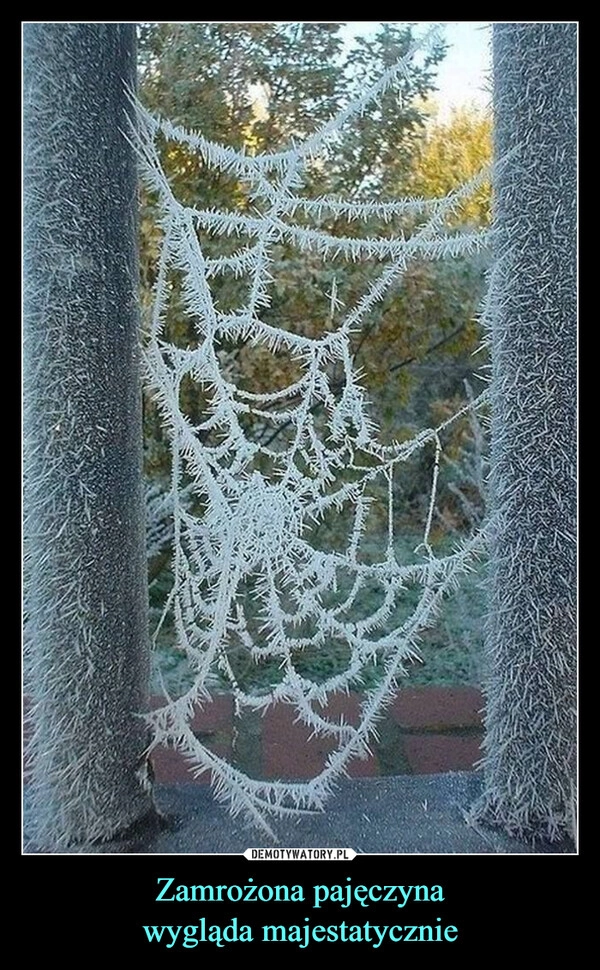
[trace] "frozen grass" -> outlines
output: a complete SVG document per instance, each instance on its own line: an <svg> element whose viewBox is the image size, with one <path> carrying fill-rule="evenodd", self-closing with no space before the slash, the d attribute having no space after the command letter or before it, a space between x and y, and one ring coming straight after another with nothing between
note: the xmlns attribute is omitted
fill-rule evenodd
<svg viewBox="0 0 600 970"><path fill-rule="evenodd" d="M480 685L482 674L483 619L485 606L485 595L482 586L486 567L480 563L472 574L463 579L459 590L449 596L442 612L435 625L424 631L421 643L422 660L409 665L405 686L449 686ZM170 694L177 696L192 685L193 677L184 655L176 649L173 627L162 626L154 656L152 692L161 692L161 678ZM317 683L345 669L348 653L342 644L331 643L326 649L307 649L298 657L296 668L304 675ZM268 688L281 679L281 672L275 663L255 664L242 649L230 658L238 681L245 688ZM160 617L160 605L170 586L170 573L165 569L151 588L151 602L155 618ZM377 590L366 585L357 609L368 615L376 608L379 594ZM382 668L379 664L364 668L362 682L355 685L357 690L372 688L379 680ZM403 562L415 557L413 551L420 539L416 536L402 536L397 553ZM399 608L408 615L414 608L418 598L418 590L408 589ZM228 689L228 685L215 677L213 689ZM372 552L380 548L380 540L373 538L371 545Z"/></svg>

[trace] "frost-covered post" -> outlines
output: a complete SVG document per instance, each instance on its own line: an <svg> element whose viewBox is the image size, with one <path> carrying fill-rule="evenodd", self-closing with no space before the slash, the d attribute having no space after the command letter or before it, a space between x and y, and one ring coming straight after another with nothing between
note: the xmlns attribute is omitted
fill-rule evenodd
<svg viewBox="0 0 600 970"><path fill-rule="evenodd" d="M575 246L576 186L576 25L572 23L502 23L494 26L495 157L514 153L497 175L495 222L499 237L492 326L493 379L492 496L495 527L492 539L491 592L487 641L489 664L484 797L476 809L476 816L520 835L559 838L572 832L576 759L575 551L576 317Z"/></svg>
<svg viewBox="0 0 600 970"><path fill-rule="evenodd" d="M122 133L126 126L126 87L135 85L135 28L133 24L31 23L24 25L25 343L26 526L29 688L34 703L33 784L37 844L50 849L115 836L153 811L142 764L147 732L136 714L145 708L147 687L147 594L141 472L142 427L138 353L136 214L136 167L134 153Z"/></svg>

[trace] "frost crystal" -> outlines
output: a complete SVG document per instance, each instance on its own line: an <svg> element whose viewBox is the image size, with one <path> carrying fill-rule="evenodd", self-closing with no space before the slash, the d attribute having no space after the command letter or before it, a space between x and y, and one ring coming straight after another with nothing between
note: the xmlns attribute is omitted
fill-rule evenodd
<svg viewBox="0 0 600 970"><path fill-rule="evenodd" d="M485 172L444 199L362 203L324 197L311 199L300 196L305 166L327 150L343 128L407 73L418 44L387 71L376 85L301 144L283 152L250 156L154 118L138 105L139 131L135 140L149 186L158 198L163 238L152 319L145 351L147 382L161 410L172 448L173 586L166 607L194 675L194 686L149 715L154 731L154 744L173 743L192 760L199 774L209 770L216 795L230 800L233 815L241 812L270 832L266 816L321 808L336 779L355 756L366 756L376 720L392 697L407 662L417 656L417 638L484 543L480 532L449 556L436 558L429 543L443 430L474 404L469 404L438 428L424 430L408 442L383 445L353 364L351 342L377 303L401 283L411 259L431 260L470 254L488 243L486 232L461 232L449 227L447 218L489 174ZM206 748L189 724L194 707L207 701L216 670L231 686L238 715L245 710L263 711L276 702L290 703L315 735L327 735L338 743L320 774L305 784L254 780ZM372 260L378 269L356 304L345 309L333 281L328 319L317 337L263 320L274 281L274 249L283 244L328 260ZM179 143L199 155L204 164L238 178L253 203L241 211L200 210L177 200L159 161L158 139ZM397 560L394 541L393 481L411 455L423 448L431 449L434 470L427 522L416 560L404 565ZM233 342L288 355L301 375L283 387L258 393L238 385L222 349ZM378 685L366 693L357 727L328 716L325 705L330 695L359 684L365 665L377 661L382 672ZM412 231L377 237L332 235L318 226L327 215L359 222L375 217L386 224L410 214ZM179 346L166 340L164 323L176 276L195 332L194 346ZM325 651L333 641L344 649L347 667L318 683L306 678L299 663L306 649ZM271 662L279 675L269 689L244 689L236 679L231 657L242 649L255 662ZM376 490L387 497L388 540L376 561L364 553L368 513ZM246 299L234 309L221 309L210 282L226 274L247 282ZM348 525L345 541L323 549L315 539L314 527L332 512ZM206 406L200 423L195 423L182 405L182 386L192 382ZM238 246L216 257L203 240L232 236ZM398 609L408 588L420 591L415 608ZM377 592L377 606L363 609L366 590ZM435 43L435 30L421 44ZM264 433L251 433L259 423Z"/></svg>

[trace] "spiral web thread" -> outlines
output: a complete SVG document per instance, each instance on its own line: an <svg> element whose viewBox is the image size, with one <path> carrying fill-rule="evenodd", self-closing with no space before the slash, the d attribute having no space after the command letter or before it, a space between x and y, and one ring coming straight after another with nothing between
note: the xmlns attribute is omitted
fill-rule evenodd
<svg viewBox="0 0 600 970"><path fill-rule="evenodd" d="M409 71L413 56L438 40L435 29L384 74L377 83L306 140L287 151L253 156L225 147L148 114L139 104L135 143L149 188L157 195L163 237L153 309L145 352L147 380L169 435L172 458L171 509L174 582L162 618L172 615L178 647L185 651L195 682L175 699L165 690L165 704L148 716L153 729L153 745L174 744L190 761L197 776L209 771L216 796L273 836L267 817L322 809L336 779L345 774L351 758L367 756L377 720L393 697L407 662L418 656L417 640L485 543L481 532L461 543L451 555L436 557L430 543L443 431L484 398L472 401L435 429L425 429L405 443L381 444L351 354L351 341L378 302L400 285L412 259L433 260L472 254L489 243L489 231L462 232L448 227L447 218L490 176L487 170L441 200L403 199L391 202L351 202L325 197L310 199L299 194L306 164L324 157L349 124ZM215 670L229 682L238 716L247 710L262 712L277 701L295 706L299 720L336 743L319 775L304 783L253 779L207 748L190 728L194 707L208 703ZM344 311L333 282L328 324L321 336L311 337L263 321L260 312L269 307L274 247L283 243L326 260L375 260L377 272L356 304ZM197 152L205 164L237 178L250 194L253 212L202 210L178 202L162 169L156 145L159 138ZM433 458L432 485L422 543L412 564L399 563L394 547L394 479L410 456L429 447ZM235 385L221 343L234 340L288 355L301 370L300 378L272 392L254 393ZM377 686L365 692L358 727L327 715L325 706L330 695L361 683L361 671L376 660L383 672ZM410 215L414 230L383 237L334 236L318 227L327 215L358 222L375 216L387 224ZM332 639L344 645L348 658L346 669L320 682L312 682L296 668L306 648L326 650ZM194 322L195 346L181 347L167 341L164 330L165 313L172 295L172 274L178 274L186 312ZM274 661L282 673L270 690L240 688L231 663L231 651L243 649L256 662ZM382 486L387 497L388 541L375 563L362 553L373 487ZM311 538L311 527L332 512L351 519L345 549L319 549ZM229 312L220 311L210 281L227 274L247 282L246 303ZM180 404L183 381L193 381L207 402L203 421L195 425ZM233 237L237 247L226 256L209 256L201 237ZM420 590L417 605L399 616L397 606L408 588ZM378 591L378 605L365 615L358 605L367 586ZM257 438L246 430L249 419L274 432Z"/></svg>

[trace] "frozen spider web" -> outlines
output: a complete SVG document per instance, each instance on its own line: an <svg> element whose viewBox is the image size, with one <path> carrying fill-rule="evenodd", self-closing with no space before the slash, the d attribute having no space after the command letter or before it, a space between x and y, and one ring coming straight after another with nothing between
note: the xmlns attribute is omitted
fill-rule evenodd
<svg viewBox="0 0 600 970"><path fill-rule="evenodd" d="M308 198L301 194L306 166L333 150L345 127L409 72L417 43L376 84L305 141L284 152L254 155L226 147L151 116L138 104L137 150L143 160L146 181L158 200L162 241L152 315L145 350L147 380L170 440L172 480L167 494L153 496L164 514L169 506L173 583L161 623L169 617L194 677L192 685L150 713L154 745L173 744L190 759L196 773L209 772L216 795L270 833L268 817L322 808L335 780L345 773L352 758L367 756L377 721L417 651L418 637L483 545L481 533L462 543L451 555L437 557L429 545L443 432L466 408L438 427L424 430L407 442L383 444L353 362L352 341L379 302L401 284L410 261L439 259L471 254L488 243L485 231L461 232L448 226L448 218L488 176L486 172L441 200L406 199L390 202L348 202L331 197ZM216 672L232 691L237 716L249 711L262 712L279 701L294 706L298 717L316 735L329 737L334 745L322 771L307 783L254 779L209 749L191 728L195 707L208 703ZM369 261L377 267L358 302L345 309L333 280L322 332L312 337L285 323L264 320L272 303L274 251L283 246L330 261ZM235 178L244 189L240 210L200 209L177 200L162 167L157 143L167 141L199 155L203 164ZM421 547L413 563L398 562L394 539L394 482L409 458L423 448L431 451L432 485ZM233 375L225 348L236 343L263 349L293 360L296 378L271 390L249 390ZM358 687L366 667L377 662L381 679L364 696L357 726L328 714L326 704L333 693ZM320 226L330 216L353 224L377 217L388 228L409 216L412 229L378 236L333 235ZM346 667L319 681L309 679L301 662L307 651L327 651L333 642L343 649ZM384 496L388 536L378 557L364 554L368 517L375 496ZM232 659L243 651L254 664L270 664L277 673L269 687L240 686ZM194 338L183 346L167 338L166 314L176 291L193 326ZM324 546L314 539L316 527L332 514L348 525L344 541ZM231 309L220 307L214 282L225 277L242 282L244 299ZM194 387L203 405L201 419L186 412L184 388ZM215 255L208 240L229 239L227 253ZM408 590L419 593L410 609L398 610ZM420 48L437 40L430 32Z"/></svg>

